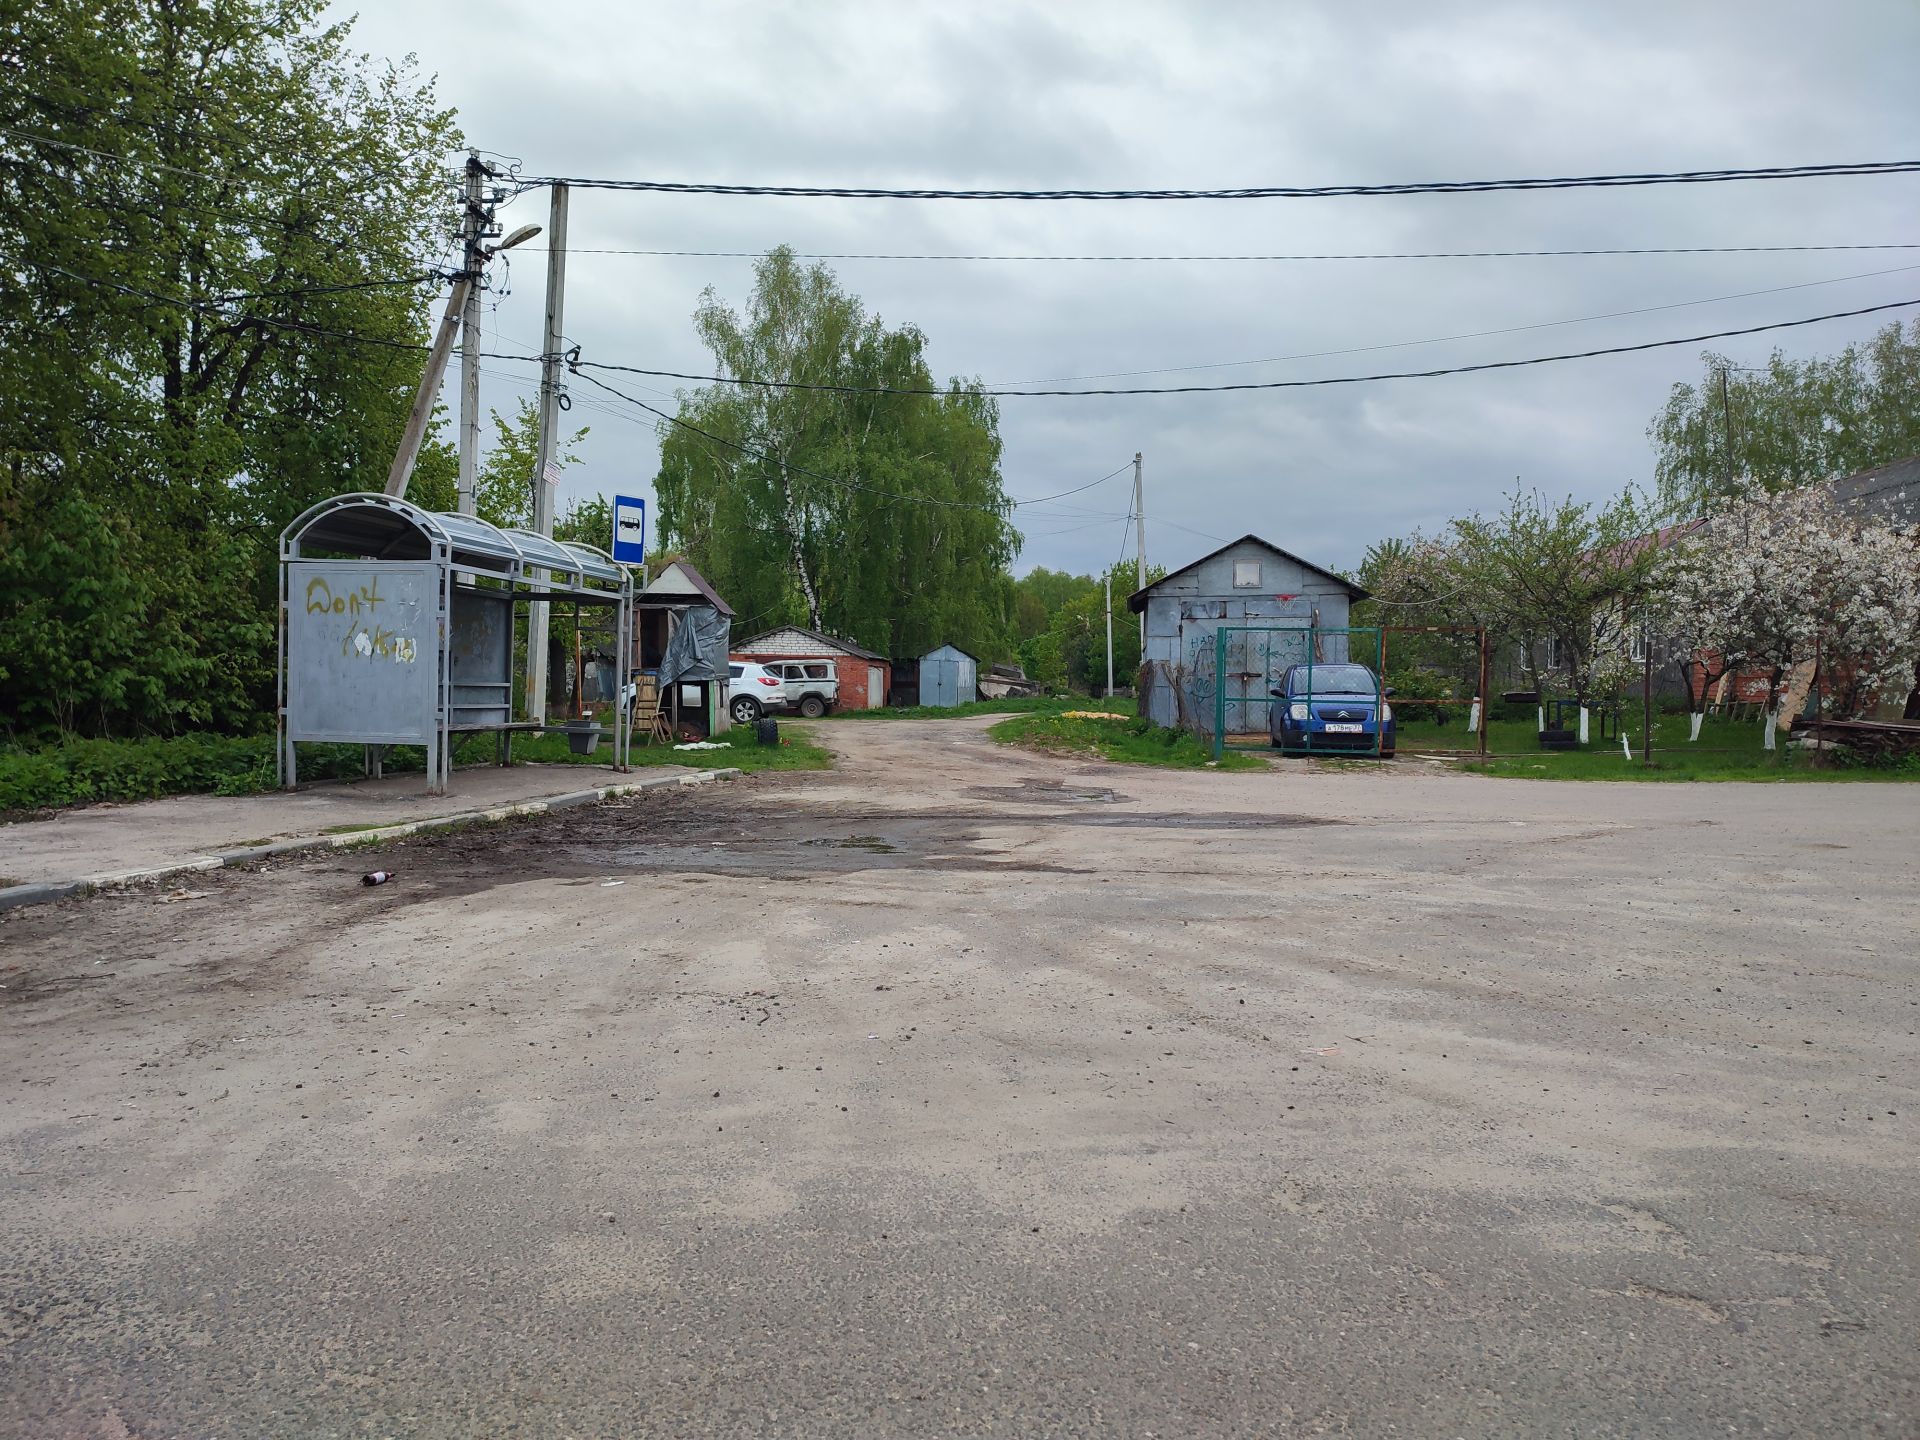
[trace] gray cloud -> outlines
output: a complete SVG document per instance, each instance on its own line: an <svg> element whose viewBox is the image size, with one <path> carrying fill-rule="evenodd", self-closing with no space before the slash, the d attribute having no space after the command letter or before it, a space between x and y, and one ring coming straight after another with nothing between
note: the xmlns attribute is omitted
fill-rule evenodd
<svg viewBox="0 0 1920 1440"><path fill-rule="evenodd" d="M419 51L476 144L521 157L528 172L808 183L1088 186L1326 183L1880 159L1912 154L1920 107L1907 70L1920 47L1920 13L1910 3L1363 6L1056 4L526 5L420 0L361 11L356 42L380 55ZM1147 455L1150 551L1173 564L1250 529L1331 565L1351 565L1371 540L1496 503L1513 481L1592 499L1653 473L1645 428L1672 383L1699 373L1694 347L1519 371L1332 389L1237 395L1002 402L1009 492L1048 495ZM890 322L921 325L940 371L1008 381L1338 350L1594 315L1920 263L1882 254L1202 265L836 263L843 282ZM1373 250L1914 240L1915 180L1900 178L1493 196L1160 205L855 202L577 193L573 247L1002 253ZM1169 380L1308 377L1464 363L1694 334L1920 295L1920 270L1782 294L1478 339L1159 377ZM571 260L567 332L592 358L694 371L705 365L687 319L703 285L743 299L750 262L577 253ZM1096 569L1120 549L1125 479L1023 515L1027 564ZM569 492L647 490L657 454L650 420L579 384L574 417L594 430ZM1868 318L1724 343L1740 359L1834 350L1885 323ZM538 347L542 256L524 255L491 321L498 334ZM486 376L486 403L504 408L530 389L532 368L497 363ZM512 221L545 220L543 194L518 201Z"/></svg>

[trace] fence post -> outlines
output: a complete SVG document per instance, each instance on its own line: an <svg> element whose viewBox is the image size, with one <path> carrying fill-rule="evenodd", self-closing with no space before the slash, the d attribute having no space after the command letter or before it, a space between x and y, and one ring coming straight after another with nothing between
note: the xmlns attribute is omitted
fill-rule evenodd
<svg viewBox="0 0 1920 1440"><path fill-rule="evenodd" d="M1222 759L1224 748L1225 700L1226 626L1219 626L1215 632L1215 686L1213 758L1216 762Z"/></svg>

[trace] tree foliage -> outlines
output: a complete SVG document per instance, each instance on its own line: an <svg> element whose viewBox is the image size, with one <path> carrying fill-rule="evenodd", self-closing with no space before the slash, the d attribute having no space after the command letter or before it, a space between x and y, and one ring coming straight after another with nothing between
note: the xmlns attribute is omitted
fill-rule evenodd
<svg viewBox="0 0 1920 1440"><path fill-rule="evenodd" d="M655 486L662 541L683 551L733 604L745 629L791 621L837 631L885 654L915 654L948 642L989 658L1006 652L1014 598L1005 570L1017 547L1010 502L1002 491L997 406L977 385L951 381L940 394L859 394L830 390L718 385L681 394L678 422L661 424L662 460ZM693 319L721 374L803 385L933 389L924 334L910 325L890 330L821 265L804 266L783 246L756 262L754 291L742 312L706 291Z"/></svg>
<svg viewBox="0 0 1920 1440"><path fill-rule="evenodd" d="M1886 692L1905 693L1920 653L1920 538L1837 509L1823 490L1812 488L1755 498L1718 516L1704 532L1666 554L1660 565L1667 627L1687 653L1708 653L1722 670L1751 669L1766 676L1773 696L1796 668L1818 661L1827 683L1823 687L1837 714L1856 716ZM1775 725L1768 724L1765 743L1772 749Z"/></svg>
<svg viewBox="0 0 1920 1440"><path fill-rule="evenodd" d="M1485 628L1496 643L1518 643L1526 650L1540 686L1562 691L1583 705L1611 696L1631 674L1630 644L1644 619L1659 555L1645 538L1655 527L1655 515L1632 490L1599 507L1569 499L1551 503L1536 492L1515 490L1503 511L1489 517L1476 513L1453 520L1438 537L1415 536L1373 547L1362 567L1361 580L1376 595L1375 614L1393 616L1384 623Z"/></svg>
<svg viewBox="0 0 1920 1440"><path fill-rule="evenodd" d="M447 231L449 193L440 159L457 140L451 116L409 66L380 66L348 50L346 24L322 23L320 0L213 0L195 5L119 0L50 0L11 8L0 58L0 310L0 656L0 711L24 729L155 730L251 724L271 695L275 539L290 518L322 495L380 486L420 373L425 307L418 280Z"/></svg>
<svg viewBox="0 0 1920 1440"><path fill-rule="evenodd" d="M1763 370L1746 369L1711 351L1702 357L1705 371L1700 384L1674 384L1665 407L1648 428L1658 450L1656 477L1663 502L1678 514L1710 513L1758 493L1772 493L1920 454L1920 319L1904 328L1895 321L1862 345L1849 345L1837 355L1794 361L1775 351ZM1726 404L1722 404L1721 376L1726 380Z"/></svg>

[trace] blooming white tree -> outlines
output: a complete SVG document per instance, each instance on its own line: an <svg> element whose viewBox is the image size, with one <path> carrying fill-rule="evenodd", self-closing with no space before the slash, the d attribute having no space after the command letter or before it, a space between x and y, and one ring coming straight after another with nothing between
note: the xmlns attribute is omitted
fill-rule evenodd
<svg viewBox="0 0 1920 1440"><path fill-rule="evenodd" d="M1911 674L1920 640L1920 570L1912 537L1842 512L1819 489L1805 489L1756 499L1718 515L1706 532L1667 553L1661 575L1671 637L1686 650L1713 655L1724 669L1758 670L1769 680L1769 714L1762 745L1775 748L1784 681L1798 666L1817 661L1822 674L1836 681L1832 696L1839 713L1857 715L1884 689ZM1694 710L1693 735L1697 739L1704 687Z"/></svg>

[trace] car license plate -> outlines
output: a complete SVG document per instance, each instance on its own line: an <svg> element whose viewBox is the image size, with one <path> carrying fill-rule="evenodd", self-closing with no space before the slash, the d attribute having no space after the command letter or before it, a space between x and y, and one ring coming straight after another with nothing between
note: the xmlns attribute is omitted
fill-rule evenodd
<svg viewBox="0 0 1920 1440"><path fill-rule="evenodd" d="M1329 722L1324 725L1324 730L1329 733L1363 733L1365 726L1359 723Z"/></svg>

